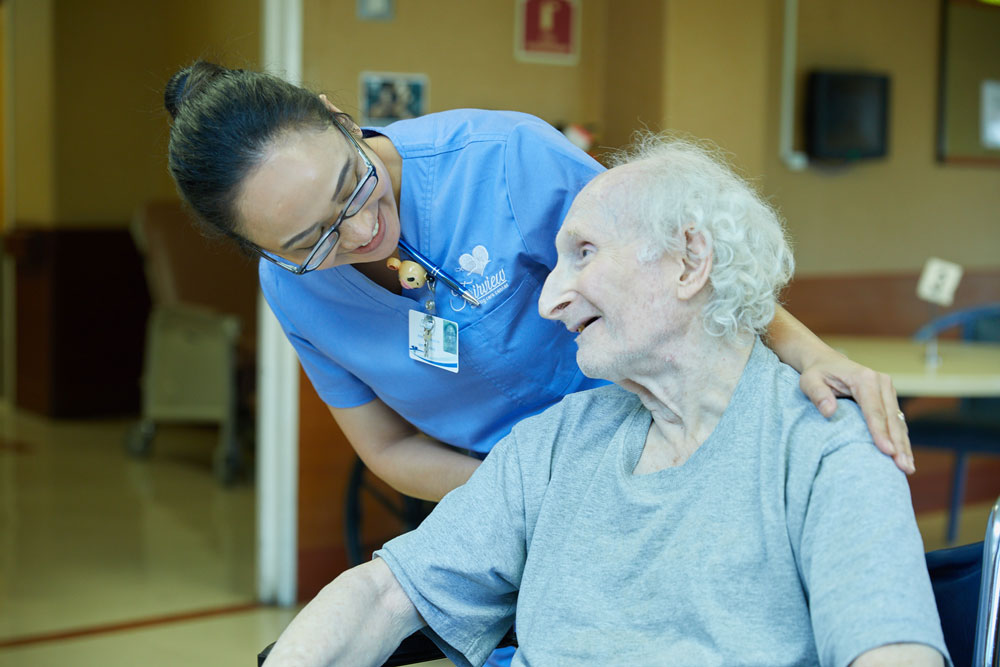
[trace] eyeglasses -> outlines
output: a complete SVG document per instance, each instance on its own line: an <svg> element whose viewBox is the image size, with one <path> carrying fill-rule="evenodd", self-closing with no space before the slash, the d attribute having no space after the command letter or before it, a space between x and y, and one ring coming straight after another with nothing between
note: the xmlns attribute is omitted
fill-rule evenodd
<svg viewBox="0 0 1000 667"><path fill-rule="evenodd" d="M339 240L339 229L344 220L357 214L366 204L378 182L378 176L375 167L351 133L338 120L333 120L334 125L343 133L354 146L367 168L367 173L359 182L350 197L346 206L331 226L325 230L303 263L299 264L292 262L254 245L253 249L264 258L284 269L298 275L311 271L319 267L327 258Z"/></svg>

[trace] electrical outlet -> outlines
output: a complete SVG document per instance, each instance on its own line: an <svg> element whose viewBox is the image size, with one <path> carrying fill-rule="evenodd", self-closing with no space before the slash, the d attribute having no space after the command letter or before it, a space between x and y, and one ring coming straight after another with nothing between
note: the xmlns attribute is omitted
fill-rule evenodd
<svg viewBox="0 0 1000 667"><path fill-rule="evenodd" d="M917 286L917 294L920 299L942 306L947 307L952 305L954 298L954 294L963 274L963 268L958 264L937 258L931 257L926 262Z"/></svg>

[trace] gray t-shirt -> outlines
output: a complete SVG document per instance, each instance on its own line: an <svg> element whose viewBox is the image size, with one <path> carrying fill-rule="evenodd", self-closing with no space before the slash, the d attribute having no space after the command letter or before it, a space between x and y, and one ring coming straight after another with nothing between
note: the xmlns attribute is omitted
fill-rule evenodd
<svg viewBox="0 0 1000 667"><path fill-rule="evenodd" d="M842 400L834 418L826 421L799 390L798 375L758 341L730 402L714 432L682 466L640 476L633 475L652 418L636 396L615 385L574 394L538 416L523 421L497 445L467 484L449 494L417 530L388 542L379 552L429 625L428 632L457 665L480 665L516 617L519 648L511 665L847 665L862 652L887 643L919 642L946 652L905 477L874 445L856 405Z"/></svg>

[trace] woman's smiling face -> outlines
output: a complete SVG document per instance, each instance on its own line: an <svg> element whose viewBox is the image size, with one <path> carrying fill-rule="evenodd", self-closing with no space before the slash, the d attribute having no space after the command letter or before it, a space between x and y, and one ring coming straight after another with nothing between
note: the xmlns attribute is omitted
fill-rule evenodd
<svg viewBox="0 0 1000 667"><path fill-rule="evenodd" d="M272 142L263 161L245 178L236 202L243 235L260 248L296 264L304 263L325 231L335 223L348 206L353 194L370 169L355 146L340 129L332 125L324 131L300 130L284 132ZM399 217L391 179L386 166L372 150L359 139L358 144L376 170L378 181L364 205L352 215L343 219L339 228L340 238L330 254L317 268L378 261L388 258L397 246L400 233Z"/></svg>

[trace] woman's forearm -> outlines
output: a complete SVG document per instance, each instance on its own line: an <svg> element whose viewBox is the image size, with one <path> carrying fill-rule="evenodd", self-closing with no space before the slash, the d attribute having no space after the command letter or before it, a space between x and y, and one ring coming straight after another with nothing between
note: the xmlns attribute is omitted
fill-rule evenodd
<svg viewBox="0 0 1000 667"><path fill-rule="evenodd" d="M330 408L331 413L344 434L371 472L397 490L412 497L437 501L453 489L465 483L478 466L480 461L420 433L394 411L376 398L366 404L352 408Z"/></svg>
<svg viewBox="0 0 1000 667"><path fill-rule="evenodd" d="M777 305L774 318L768 328L767 337L768 344L781 361L791 366L801 373L822 356L837 353L782 307Z"/></svg>
<svg viewBox="0 0 1000 667"><path fill-rule="evenodd" d="M480 464L480 460L424 436L416 435L386 446L379 455L379 462L374 464L373 472L400 492L409 496L426 500L438 501L455 488L465 483Z"/></svg>

